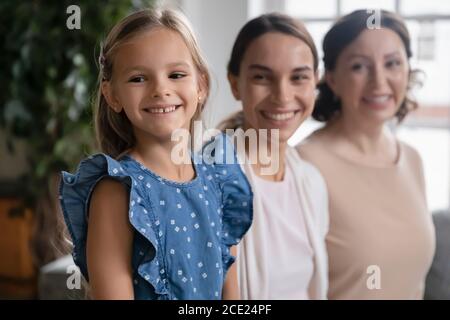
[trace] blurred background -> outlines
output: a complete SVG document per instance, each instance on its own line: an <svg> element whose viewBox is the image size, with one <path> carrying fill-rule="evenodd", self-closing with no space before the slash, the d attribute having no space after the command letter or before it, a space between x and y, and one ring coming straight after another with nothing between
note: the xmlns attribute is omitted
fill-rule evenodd
<svg viewBox="0 0 450 320"><path fill-rule="evenodd" d="M231 95L226 78L226 67L235 37L246 21L265 12L277 11L287 13L302 20L313 35L321 57L321 42L327 30L339 16L364 8L385 9L399 13L405 19L411 34L413 50L412 67L424 70L423 86L414 93L421 107L408 117L402 125L396 129L399 138L415 147L420 153L424 161L429 208L437 214L448 211L450 206L450 35L450 1L444 0L177 0L56 1L24 1L2 0L0 4L0 41L2 48L0 59L0 186L0 298L15 299L83 298L82 290L68 290L66 282L68 276L67 267L73 263L68 253L71 245L64 241L64 230L56 196L60 170L74 171L80 159L95 151L91 107L98 71L96 60L100 42L114 23L132 11L155 3L181 9L192 23L213 75L212 94L204 115L205 124L210 128L240 107ZM291 139L290 144L295 144L321 125L313 120L307 120ZM72 12L66 9L72 5L78 5L81 15L79 29L69 29L66 23ZM450 263L447 259L446 278L450 279Z"/></svg>

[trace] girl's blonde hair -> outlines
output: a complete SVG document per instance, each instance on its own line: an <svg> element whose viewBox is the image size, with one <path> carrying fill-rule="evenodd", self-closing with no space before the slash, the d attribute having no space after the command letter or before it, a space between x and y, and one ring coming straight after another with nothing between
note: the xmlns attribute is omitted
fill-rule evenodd
<svg viewBox="0 0 450 320"><path fill-rule="evenodd" d="M210 77L206 63L201 54L200 48L189 23L185 16L178 12L168 9L157 9L152 8L138 11L129 15L112 28L102 46L100 52L99 59L100 69L98 81L97 95L94 104L94 112L96 139L101 151L109 155L114 158L118 158L122 154L131 148L135 146L136 141L133 130L132 125L124 112L116 113L109 106L101 90L101 86L102 82L111 80L113 73L113 62L118 47L126 41L142 32L157 28L166 28L177 32L184 40L192 56L193 61L196 68L199 73L199 80L202 84L202 88L205 94L201 102L198 102L197 110L191 121L191 130L193 121L199 120L209 94L210 84Z"/></svg>

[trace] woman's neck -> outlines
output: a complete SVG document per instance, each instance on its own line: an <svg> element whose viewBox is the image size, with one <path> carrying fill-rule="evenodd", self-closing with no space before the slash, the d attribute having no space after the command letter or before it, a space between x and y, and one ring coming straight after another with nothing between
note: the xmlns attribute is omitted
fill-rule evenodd
<svg viewBox="0 0 450 320"><path fill-rule="evenodd" d="M396 161L398 152L395 138L391 132L385 127L384 123L364 123L342 116L340 116L327 125L329 132L337 140L336 148L340 149L350 157L354 157L358 159L364 159L364 161L381 163L382 164L391 164Z"/></svg>
<svg viewBox="0 0 450 320"><path fill-rule="evenodd" d="M263 138L259 136L259 131L256 135L257 139L257 146L250 146L246 145L246 150L248 158L252 161L251 165L254 173L258 176L265 180L272 181L281 181L284 179L285 169L285 156L287 145L287 141L279 141L278 136L274 137L269 137ZM251 151L257 155L254 154L250 155ZM244 127L244 131L248 129ZM256 130L251 128L250 128L252 130Z"/></svg>

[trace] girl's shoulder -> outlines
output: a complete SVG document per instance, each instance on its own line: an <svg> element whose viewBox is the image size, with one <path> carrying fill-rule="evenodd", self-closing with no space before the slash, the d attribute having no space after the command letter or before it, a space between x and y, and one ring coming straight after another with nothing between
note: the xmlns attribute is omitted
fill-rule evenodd
<svg viewBox="0 0 450 320"><path fill-rule="evenodd" d="M223 240L225 244L229 246L237 244L250 227L253 217L253 192L250 184L240 164L231 138L223 133L214 137L204 144L199 157L202 161L203 171L207 173L207 179L213 182L219 190L222 210L223 214L223 224L224 234L227 235Z"/></svg>
<svg viewBox="0 0 450 320"><path fill-rule="evenodd" d="M244 194L251 194L250 184L249 183L244 172L241 167L232 139L224 133L215 136L205 143L197 156L203 170L203 172L208 180L216 180L220 188L222 189L230 184L237 188L239 186Z"/></svg>
<svg viewBox="0 0 450 320"><path fill-rule="evenodd" d="M159 277L158 259L153 258L157 252L158 238L155 229L156 222L151 220L150 211L146 201L145 179L136 166L127 159L116 160L105 154L95 154L81 161L75 173L62 172L59 193L59 199L62 211L73 245L73 257L76 264L85 278L89 280L88 276L86 252L87 234L89 219L89 203L94 190L100 181L106 178L115 180L123 183L127 190L128 219L135 233L135 241L133 247L133 256L132 260L133 270L152 285L156 294L167 295L167 289ZM113 193L108 197L116 197ZM153 256L147 257L147 253Z"/></svg>
<svg viewBox="0 0 450 320"><path fill-rule="evenodd" d="M103 153L100 153L91 155L81 161L73 174L68 172L63 171L61 174L61 181L60 188L77 186L77 190L86 189L91 189L101 178L108 177L119 181L129 186L133 185L137 187L138 185L138 181L143 179L142 175L139 174L139 169L130 160L125 157L119 159L115 159Z"/></svg>

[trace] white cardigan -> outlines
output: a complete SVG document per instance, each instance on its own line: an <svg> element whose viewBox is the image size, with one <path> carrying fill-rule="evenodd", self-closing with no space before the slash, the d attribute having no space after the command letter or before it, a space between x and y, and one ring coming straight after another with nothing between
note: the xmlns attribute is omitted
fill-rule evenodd
<svg viewBox="0 0 450 320"><path fill-rule="evenodd" d="M325 182L318 170L311 164L301 159L297 151L289 146L286 151L286 164L292 169L297 188L297 194L302 205L301 211L304 215L305 224L308 232L308 237L314 253L314 273L310 283L308 292L310 299L326 299L328 284L328 260L326 251L325 238L328 231L329 220L328 211L328 195ZM254 195L253 205L254 217L250 231L246 234L238 246L238 255L237 259L238 277L241 299L248 300L267 300L269 297L267 261L271 258L270 252L266 252L267 244L270 239L270 234L264 234L264 228L259 227L265 223L257 213L262 207L261 198L268 195L263 195L259 192L252 178L251 165L242 161L244 155L238 155L242 169L246 175L252 187Z"/></svg>

